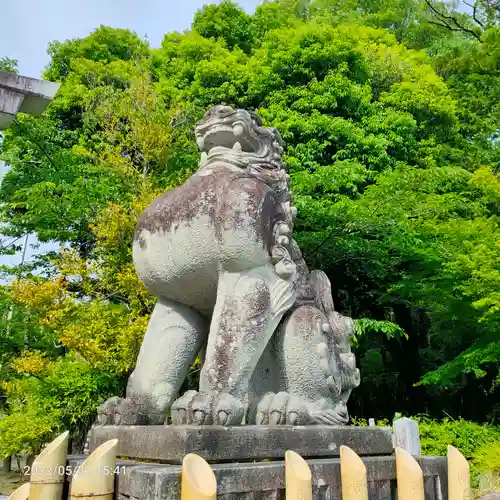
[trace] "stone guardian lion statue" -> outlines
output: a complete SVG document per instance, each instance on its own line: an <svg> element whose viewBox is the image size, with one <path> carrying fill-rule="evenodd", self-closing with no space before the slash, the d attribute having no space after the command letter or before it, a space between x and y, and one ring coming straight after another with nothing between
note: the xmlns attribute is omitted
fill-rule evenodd
<svg viewBox="0 0 500 500"><path fill-rule="evenodd" d="M359 374L349 345L354 321L335 312L329 280L322 271L309 272L292 234L297 210L292 206L289 179L282 160L283 151L278 131L264 127L255 114L219 105L210 110L196 128L196 136L201 155L199 169L184 185L168 191L152 202L139 219L133 245L134 264L141 281L158 300L149 323L134 371L129 379L125 398L111 398L99 408L97 424L140 425L163 424L171 408L172 424L223 425L302 425L315 424L342 425L348 422L347 401L352 389L359 385ZM190 367L200 352L203 360L198 391L189 391L176 399Z"/></svg>

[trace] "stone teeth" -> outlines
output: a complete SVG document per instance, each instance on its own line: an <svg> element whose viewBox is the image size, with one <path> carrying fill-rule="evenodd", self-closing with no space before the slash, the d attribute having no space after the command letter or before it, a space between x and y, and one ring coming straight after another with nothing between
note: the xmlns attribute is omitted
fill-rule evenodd
<svg viewBox="0 0 500 500"><path fill-rule="evenodd" d="M241 152L242 150L242 146L240 142L236 142L233 146L233 150Z"/></svg>
<svg viewBox="0 0 500 500"><path fill-rule="evenodd" d="M204 138L202 137L198 137L197 140L197 144L199 149L202 150L204 149Z"/></svg>
<svg viewBox="0 0 500 500"><path fill-rule="evenodd" d="M238 137L242 136L244 132L244 128L243 125L239 124L236 124L233 128L233 132L236 137Z"/></svg>

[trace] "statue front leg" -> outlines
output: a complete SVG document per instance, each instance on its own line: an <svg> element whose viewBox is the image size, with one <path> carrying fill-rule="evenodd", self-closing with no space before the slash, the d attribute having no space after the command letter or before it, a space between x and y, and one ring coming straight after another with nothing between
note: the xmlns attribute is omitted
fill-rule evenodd
<svg viewBox="0 0 500 500"><path fill-rule="evenodd" d="M188 307L160 297L152 314L137 361L136 367L128 382L125 398L113 397L102 404L98 411L98 425L159 425L164 423L170 406L187 375L189 368L200 350L208 329L206 322L197 312ZM182 419L182 411L173 414L174 419Z"/></svg>
<svg viewBox="0 0 500 500"><path fill-rule="evenodd" d="M285 281L278 277L271 266L239 272L223 272L219 280L218 296L212 320L205 360L200 379L200 390L198 394L193 393L188 404L190 417L187 422L196 424L241 425L246 411L245 402L250 379L265 348L277 327L281 318L294 301L294 287L292 282Z"/></svg>

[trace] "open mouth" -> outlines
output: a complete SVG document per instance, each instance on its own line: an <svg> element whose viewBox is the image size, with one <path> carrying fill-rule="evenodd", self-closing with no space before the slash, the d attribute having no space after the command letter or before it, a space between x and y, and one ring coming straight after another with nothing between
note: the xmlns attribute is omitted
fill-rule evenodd
<svg viewBox="0 0 500 500"><path fill-rule="evenodd" d="M205 133L203 137L199 136L197 140L198 146L200 150L209 156L221 149L226 150L231 150L237 153L250 153L257 154L259 150L259 145L258 141L253 139L247 132L245 135L245 127L243 121L237 121L231 126L223 124L218 124Z"/></svg>

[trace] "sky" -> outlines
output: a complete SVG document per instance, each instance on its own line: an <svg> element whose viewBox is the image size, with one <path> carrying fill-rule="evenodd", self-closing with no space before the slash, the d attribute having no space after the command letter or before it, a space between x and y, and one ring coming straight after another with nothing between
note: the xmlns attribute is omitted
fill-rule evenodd
<svg viewBox="0 0 500 500"><path fill-rule="evenodd" d="M206 0L37 0L0 0L0 57L7 57L19 61L18 68L23 76L39 78L48 62L47 48L50 41L85 37L101 24L117 28L125 28L135 31L140 37L147 37L152 47L158 47L166 32L189 30L194 13L206 3L219 3ZM44 246L36 250L36 238L30 235L27 256L28 261L33 254L53 247ZM237 4L251 14L261 1L257 0L239 0ZM14 265L20 263L21 255L11 256L0 256L0 265ZM6 168L0 164L0 182Z"/></svg>
<svg viewBox="0 0 500 500"><path fill-rule="evenodd" d="M206 3L219 3L206 0L46 0L0 0L1 17L0 42L0 56L18 60L21 74L31 77L40 77L44 67L48 63L47 48L50 41L57 40L62 41L67 39L84 37L101 24L118 28L127 28L136 32L139 36L148 38L152 47L158 47L166 32L188 30L194 13ZM238 0L239 5L250 14L259 3L259 0Z"/></svg>

